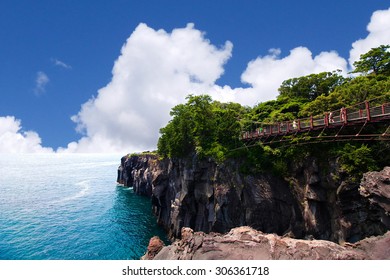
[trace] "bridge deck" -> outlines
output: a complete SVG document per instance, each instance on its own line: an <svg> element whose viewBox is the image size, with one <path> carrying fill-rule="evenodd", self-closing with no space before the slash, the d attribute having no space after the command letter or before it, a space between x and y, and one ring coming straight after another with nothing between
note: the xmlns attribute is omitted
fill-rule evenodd
<svg viewBox="0 0 390 280"><path fill-rule="evenodd" d="M298 119L290 121L280 122L268 124L258 124L258 126L255 130L243 132L241 136L241 140L261 140L266 139L272 136L282 136L289 135L327 128L334 128L346 126L353 126L364 125L365 123L384 122L390 122L390 102L387 102L371 107L372 101L366 101L348 108L342 108L338 111L328 112L320 116L311 117L302 119Z"/></svg>

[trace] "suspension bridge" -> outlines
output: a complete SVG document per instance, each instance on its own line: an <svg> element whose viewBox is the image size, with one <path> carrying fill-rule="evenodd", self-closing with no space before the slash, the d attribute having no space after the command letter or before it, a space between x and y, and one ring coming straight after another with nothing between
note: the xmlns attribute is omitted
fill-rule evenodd
<svg viewBox="0 0 390 280"><path fill-rule="evenodd" d="M386 141L390 141L390 93L383 96L347 107L342 107L337 110L323 113L322 115L312 116L305 118L273 123L269 123L253 122L251 130L242 132L240 139L246 147L252 146L259 142L267 145L280 143L297 144L340 141L350 141L354 140L363 141L371 141L375 140ZM375 133L369 132L373 130L365 131L365 128L378 123L382 123L382 131L380 134L376 128Z"/></svg>

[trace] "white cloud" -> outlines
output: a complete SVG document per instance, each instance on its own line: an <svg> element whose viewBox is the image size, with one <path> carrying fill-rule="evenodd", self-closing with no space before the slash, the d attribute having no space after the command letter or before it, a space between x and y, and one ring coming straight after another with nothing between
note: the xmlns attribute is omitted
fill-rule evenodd
<svg viewBox="0 0 390 280"><path fill-rule="evenodd" d="M290 51L290 55L280 58L281 49L270 49L269 54L263 57L259 57L249 62L247 67L241 77L242 82L250 85L250 88L240 88L232 89L227 86L222 88L214 87L217 92L220 100L225 93L235 101L243 104L252 106L257 103L277 98L279 87L284 80L295 77L298 77L314 73L318 73L326 71L333 71L339 69L346 73L347 67L347 61L338 55L335 51L327 52L323 52L313 58L311 51L304 47L298 47Z"/></svg>
<svg viewBox="0 0 390 280"><path fill-rule="evenodd" d="M385 45L390 44L390 8L386 10L380 10L373 13L371 17L370 22L367 27L369 33L366 38L357 40L352 44L352 48L350 54L349 62L352 68L353 67L353 63L359 59L361 54L368 52L372 48L377 47L381 45Z"/></svg>
<svg viewBox="0 0 390 280"><path fill-rule="evenodd" d="M284 80L295 77L326 71L341 70L345 76L353 67L353 62L359 59L360 55L365 53L374 47L377 47L382 44L390 44L390 8L387 10L377 11L373 13L370 22L367 27L369 34L365 39L361 39L353 43L350 53L349 63L335 51L323 52L313 57L311 51L305 47L298 47L291 50L289 55L285 57L279 57L282 53L280 49L274 48L270 49L268 55L261 57L261 56L249 62L246 69L241 77L242 82L250 85L250 88L237 88L233 89L228 86L221 87L215 86L215 96L219 99L226 101L232 99L243 104L253 106L255 103L273 99L278 95L278 88Z"/></svg>
<svg viewBox="0 0 390 280"><path fill-rule="evenodd" d="M62 61L55 58L52 58L51 60L55 66L57 66L67 69L72 69L72 66Z"/></svg>
<svg viewBox="0 0 390 280"><path fill-rule="evenodd" d="M225 64L232 54L232 43L226 42L224 46L218 48L210 43L200 31L190 24L185 28L174 29L171 33L150 28L144 24L140 24L127 40L112 70L112 81L106 86L98 91L98 95L82 105L80 112L72 118L77 124L77 130L85 134L79 141L70 143L67 148L60 148L59 152L128 152L155 149L160 129L168 123L170 109L177 104L185 102L185 95L209 93L214 99L226 102L231 101L252 106L257 103L273 99L278 95L278 88L285 79L326 71L342 70L345 76L351 68L345 58L340 57L336 51L325 51L315 55L307 48L302 46L292 49L287 56L282 57L282 51L277 48L270 49L267 55L258 57L249 62L241 77L242 82L250 87L243 88L232 88L228 85L220 86L214 83L223 73ZM351 64L363 53L376 46L389 43L390 34L389 20L390 9L386 11L378 11L374 13L368 26L369 36L353 43L349 61Z"/></svg>
<svg viewBox="0 0 390 280"><path fill-rule="evenodd" d="M7 116L3 117L0 117L0 153L49 153L54 151L50 148L46 148L41 146L41 139L37 133L33 131L22 131L21 122L13 116Z"/></svg>
<svg viewBox="0 0 390 280"><path fill-rule="evenodd" d="M76 122L79 131L84 131L85 136L77 142L70 143L66 149L60 149L61 152L88 152L137 151L147 149L155 149L159 129L165 125L170 118L169 113L172 107L185 101L185 97L191 93L207 93L224 71L223 66L230 57L232 50L232 43L226 42L224 46L218 48L213 45L205 38L203 33L195 29L191 23L184 28L174 29L171 33L161 30L155 30L144 24L140 24L131 35L121 50L121 54L115 63L112 72L112 80L108 85L98 91L98 95L82 105L80 112L72 118Z"/></svg>
<svg viewBox="0 0 390 280"><path fill-rule="evenodd" d="M38 95L43 94L46 90L46 86L49 82L50 81L49 78L44 72L40 71L38 72L37 73L35 83L35 87L34 91L36 95Z"/></svg>

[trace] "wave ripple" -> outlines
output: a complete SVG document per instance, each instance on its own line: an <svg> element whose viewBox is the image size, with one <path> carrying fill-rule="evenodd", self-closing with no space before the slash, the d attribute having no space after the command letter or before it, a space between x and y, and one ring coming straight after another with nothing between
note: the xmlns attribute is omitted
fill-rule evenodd
<svg viewBox="0 0 390 280"><path fill-rule="evenodd" d="M137 196L130 190L115 186L116 169L121 155L1 155L0 160L0 169L3 173L0 177L0 259L4 260L47 259L76 260L99 259L138 259L143 255L151 236L158 235L166 241L166 236L151 213L151 207L149 199Z"/></svg>

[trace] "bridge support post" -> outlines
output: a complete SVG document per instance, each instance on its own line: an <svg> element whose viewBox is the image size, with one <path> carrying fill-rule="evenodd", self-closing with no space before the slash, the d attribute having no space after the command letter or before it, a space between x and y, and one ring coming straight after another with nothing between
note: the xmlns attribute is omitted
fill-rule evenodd
<svg viewBox="0 0 390 280"><path fill-rule="evenodd" d="M370 106L369 102L366 100L365 103L367 117L367 121L371 121Z"/></svg>
<svg viewBox="0 0 390 280"><path fill-rule="evenodd" d="M325 127L328 127L329 123L329 113L325 113L324 117L325 115L324 119Z"/></svg>

